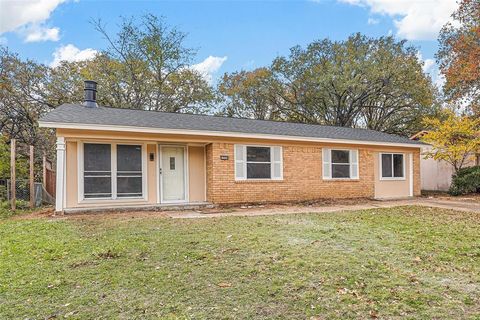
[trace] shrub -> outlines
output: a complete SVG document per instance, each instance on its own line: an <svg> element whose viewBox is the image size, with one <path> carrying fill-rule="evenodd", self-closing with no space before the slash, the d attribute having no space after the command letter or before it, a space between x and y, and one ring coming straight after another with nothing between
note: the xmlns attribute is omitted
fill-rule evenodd
<svg viewBox="0 0 480 320"><path fill-rule="evenodd" d="M452 176L452 183L448 192L452 195L460 195L475 192L480 192L480 166L470 167L461 169L457 173Z"/></svg>

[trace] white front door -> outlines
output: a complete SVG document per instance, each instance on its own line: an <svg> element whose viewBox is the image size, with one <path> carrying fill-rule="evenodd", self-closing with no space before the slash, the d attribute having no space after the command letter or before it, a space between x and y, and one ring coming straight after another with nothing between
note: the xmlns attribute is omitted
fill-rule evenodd
<svg viewBox="0 0 480 320"><path fill-rule="evenodd" d="M161 161L160 165L161 175L161 182L162 202L171 202L184 201L186 200L185 185L185 148L176 146L161 146Z"/></svg>

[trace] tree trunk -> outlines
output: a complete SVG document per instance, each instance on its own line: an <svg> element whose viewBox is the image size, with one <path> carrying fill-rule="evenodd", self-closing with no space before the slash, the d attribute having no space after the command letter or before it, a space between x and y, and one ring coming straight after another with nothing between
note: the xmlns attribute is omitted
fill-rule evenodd
<svg viewBox="0 0 480 320"><path fill-rule="evenodd" d="M29 177L30 197L30 208L34 208L35 201L34 188L34 146L32 145L30 145L30 162L29 166L30 168Z"/></svg>
<svg viewBox="0 0 480 320"><path fill-rule="evenodd" d="M11 189L11 210L14 211L16 210L16 179L15 175L16 169L15 170L16 150L16 141L15 139L11 139L10 152L11 150L11 172L10 177L11 185L10 183Z"/></svg>

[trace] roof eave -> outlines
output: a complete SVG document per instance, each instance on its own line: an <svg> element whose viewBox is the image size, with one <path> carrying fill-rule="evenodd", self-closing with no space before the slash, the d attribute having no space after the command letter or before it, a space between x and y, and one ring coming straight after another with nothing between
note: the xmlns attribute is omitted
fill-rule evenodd
<svg viewBox="0 0 480 320"><path fill-rule="evenodd" d="M299 136L253 133L233 132L206 130L174 129L169 129L145 127L122 126L116 125L91 124L73 123L49 122L47 121L39 121L39 126L47 128L65 129L88 130L113 131L143 133L170 134L212 136L239 138L245 138L294 141L315 142L346 144L354 144L369 145L388 146L414 148L421 148L423 144L417 143L402 143L360 140L323 138Z"/></svg>

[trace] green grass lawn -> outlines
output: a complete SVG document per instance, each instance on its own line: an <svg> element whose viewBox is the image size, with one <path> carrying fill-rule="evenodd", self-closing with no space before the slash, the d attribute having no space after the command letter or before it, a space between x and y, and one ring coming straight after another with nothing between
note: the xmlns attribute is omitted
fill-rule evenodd
<svg viewBox="0 0 480 320"><path fill-rule="evenodd" d="M480 319L480 216L476 214L417 207L398 208L336 213L285 215L262 217L235 217L191 220L127 215L102 217L86 216L80 218L30 219L7 218L0 221L0 318L42 319L47 318L161 318L230 319L237 318L343 319L350 318Z"/></svg>

